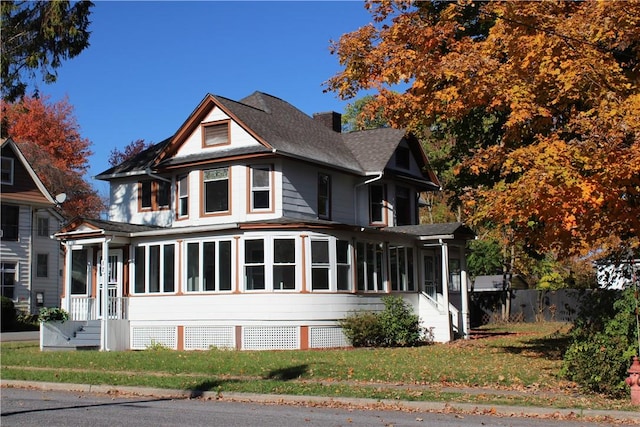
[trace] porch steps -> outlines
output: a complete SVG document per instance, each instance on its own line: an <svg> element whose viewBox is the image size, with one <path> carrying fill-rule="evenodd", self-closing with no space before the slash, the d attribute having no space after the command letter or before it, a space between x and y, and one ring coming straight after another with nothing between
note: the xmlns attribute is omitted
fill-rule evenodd
<svg viewBox="0 0 640 427"><path fill-rule="evenodd" d="M101 324L99 320L89 320L80 329L75 332L73 337L70 337L69 344L79 350L84 350L99 349L100 347Z"/></svg>

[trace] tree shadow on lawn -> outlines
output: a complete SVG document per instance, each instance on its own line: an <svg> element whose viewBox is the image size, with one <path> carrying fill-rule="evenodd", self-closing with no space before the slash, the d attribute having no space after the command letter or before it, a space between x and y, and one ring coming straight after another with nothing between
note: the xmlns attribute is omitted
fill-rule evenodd
<svg viewBox="0 0 640 427"><path fill-rule="evenodd" d="M289 381L298 378L307 372L308 368L308 364L304 364L300 365L294 366L273 370L271 371L263 378L267 379L283 381Z"/></svg>
<svg viewBox="0 0 640 427"><path fill-rule="evenodd" d="M502 346L501 348L506 352L513 354L521 354L525 352L529 353L526 357L542 357L549 360L562 360L565 353L571 342L571 338L566 336L549 336L551 337L537 338L524 341L522 346Z"/></svg>

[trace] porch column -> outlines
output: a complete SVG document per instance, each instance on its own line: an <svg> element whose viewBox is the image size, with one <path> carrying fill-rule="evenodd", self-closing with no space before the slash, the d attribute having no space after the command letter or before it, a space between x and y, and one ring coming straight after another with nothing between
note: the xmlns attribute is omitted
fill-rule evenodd
<svg viewBox="0 0 640 427"><path fill-rule="evenodd" d="M449 311L449 291L448 287L449 277L449 265L448 244L440 240L441 249L442 267L441 265L442 272L441 279L442 285L443 303L447 312Z"/></svg>
<svg viewBox="0 0 640 427"><path fill-rule="evenodd" d="M102 244L102 251L100 263L102 287L101 294L101 310L102 314L101 321L101 338L100 351L108 351L108 335L107 331L108 323L108 271L109 245L110 239L106 238L105 239Z"/></svg>
<svg viewBox="0 0 640 427"><path fill-rule="evenodd" d="M68 242L64 242L65 254L65 260L64 265L65 269L64 280L64 306L61 307L69 314L71 319L74 320L71 316L71 292L72 270L72 245Z"/></svg>
<svg viewBox="0 0 640 427"><path fill-rule="evenodd" d="M468 339L470 330L470 322L469 299L467 283L467 269L465 253L465 247L461 245L460 249L461 271L461 306L462 326L463 338Z"/></svg>

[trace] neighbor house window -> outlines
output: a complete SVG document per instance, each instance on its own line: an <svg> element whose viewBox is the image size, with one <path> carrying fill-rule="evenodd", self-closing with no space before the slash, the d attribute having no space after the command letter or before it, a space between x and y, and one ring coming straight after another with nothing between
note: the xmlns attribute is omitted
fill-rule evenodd
<svg viewBox="0 0 640 427"><path fill-rule="evenodd" d="M2 288L1 291L2 296L10 299L14 299L15 289L16 267L16 263L0 263L0 283Z"/></svg>
<svg viewBox="0 0 640 427"><path fill-rule="evenodd" d="M357 260L358 291L379 292L384 291L384 287L382 278L383 270L383 245L380 243L372 243L358 242L356 254Z"/></svg>
<svg viewBox="0 0 640 427"><path fill-rule="evenodd" d="M370 223L384 223L384 209L385 189L384 185L380 184L372 184L369 188L369 196L370 204L369 202L370 212Z"/></svg>
<svg viewBox="0 0 640 427"><path fill-rule="evenodd" d="M398 186L396 189L395 207L396 221L396 225L400 226L403 225L409 225L413 224L412 219L412 209L411 204L410 189L406 187L402 187Z"/></svg>
<svg viewBox="0 0 640 427"><path fill-rule="evenodd" d="M258 166L250 166L250 180L251 194L250 207L251 211L262 210L267 210L271 208L271 166L267 165L262 165Z"/></svg>
<svg viewBox="0 0 640 427"><path fill-rule="evenodd" d="M410 170L410 151L408 147L398 146L395 152L395 161L396 167L403 169Z"/></svg>
<svg viewBox="0 0 640 427"><path fill-rule="evenodd" d="M329 290L330 284L330 265L329 242L328 240L311 240L311 266L312 270L311 274L312 290Z"/></svg>
<svg viewBox="0 0 640 427"><path fill-rule="evenodd" d="M349 291L352 289L351 285L352 281L351 266L351 257L350 248L351 246L348 241L342 240L336 240L336 255L337 277L337 291Z"/></svg>
<svg viewBox="0 0 640 427"><path fill-rule="evenodd" d="M230 140L229 131L229 121L225 121L223 122L219 122L207 124L203 124L203 147L207 147L221 145L229 144Z"/></svg>
<svg viewBox="0 0 640 427"><path fill-rule="evenodd" d="M171 192L171 184L169 181L159 180L146 180L138 183L139 210L153 210L168 209L170 204Z"/></svg>
<svg viewBox="0 0 640 427"><path fill-rule="evenodd" d="M7 157L1 157L0 161L1 165L0 170L0 180L2 184L13 185L14 173L14 159Z"/></svg>
<svg viewBox="0 0 640 427"><path fill-rule="evenodd" d="M331 219L331 176L327 174L323 173L318 173L317 194L318 216L321 219Z"/></svg>
<svg viewBox="0 0 640 427"><path fill-rule="evenodd" d="M295 239L273 239L273 290L291 290L295 289L295 276L296 262Z"/></svg>
<svg viewBox="0 0 640 427"><path fill-rule="evenodd" d="M224 167L222 168L211 169L203 171L204 195L204 210L205 214L223 212L229 212L229 197L230 193L229 188L229 167Z"/></svg>
<svg viewBox="0 0 640 427"><path fill-rule="evenodd" d="M245 285L247 290L265 290L265 261L264 240L262 239L245 240Z"/></svg>
<svg viewBox="0 0 640 427"><path fill-rule="evenodd" d="M37 235L40 237L49 237L49 218L47 217L38 216L37 219Z"/></svg>
<svg viewBox="0 0 640 427"><path fill-rule="evenodd" d="M39 277L44 278L48 277L48 254L37 254L36 259L36 277Z"/></svg>
<svg viewBox="0 0 640 427"><path fill-rule="evenodd" d="M71 294L80 295L86 295L88 287L88 252L85 248L81 250L72 250L71 257L72 266L71 279Z"/></svg>
<svg viewBox="0 0 640 427"><path fill-rule="evenodd" d="M0 217L1 227L2 232L0 238L4 240L17 241L19 233L19 207L14 205L8 205L2 204L1 207Z"/></svg>
<svg viewBox="0 0 640 427"><path fill-rule="evenodd" d="M391 285L391 290L396 291L412 291L415 289L413 268L413 249L411 248L390 246L389 251L390 269L389 278Z"/></svg>
<svg viewBox="0 0 640 427"><path fill-rule="evenodd" d="M135 273L134 278L135 282L134 287L135 293L172 293L175 291L176 275L176 257L175 244L166 244L138 246L135 250Z"/></svg>
<svg viewBox="0 0 640 427"><path fill-rule="evenodd" d="M178 179L178 209L177 209L179 217L188 217L188 176L184 175Z"/></svg>

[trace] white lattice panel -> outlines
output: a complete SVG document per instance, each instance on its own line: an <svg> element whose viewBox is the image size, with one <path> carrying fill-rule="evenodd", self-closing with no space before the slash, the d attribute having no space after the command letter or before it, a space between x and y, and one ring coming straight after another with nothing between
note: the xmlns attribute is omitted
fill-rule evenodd
<svg viewBox="0 0 640 427"><path fill-rule="evenodd" d="M295 326L287 327L257 327L250 326L243 328L243 349L248 350L264 350L287 349L299 349L299 328Z"/></svg>
<svg viewBox="0 0 640 427"><path fill-rule="evenodd" d="M221 348L235 348L235 331L233 326L224 327L204 326L185 326L184 331L184 346L185 350L207 350L212 347Z"/></svg>
<svg viewBox="0 0 640 427"><path fill-rule="evenodd" d="M310 327L310 332L309 336L310 342L310 348L323 348L346 347L350 346L349 343L340 327Z"/></svg>
<svg viewBox="0 0 640 427"><path fill-rule="evenodd" d="M154 345L161 345L171 349L177 349L177 327L147 327L141 326L139 327L132 327L131 332L131 349L142 350Z"/></svg>

